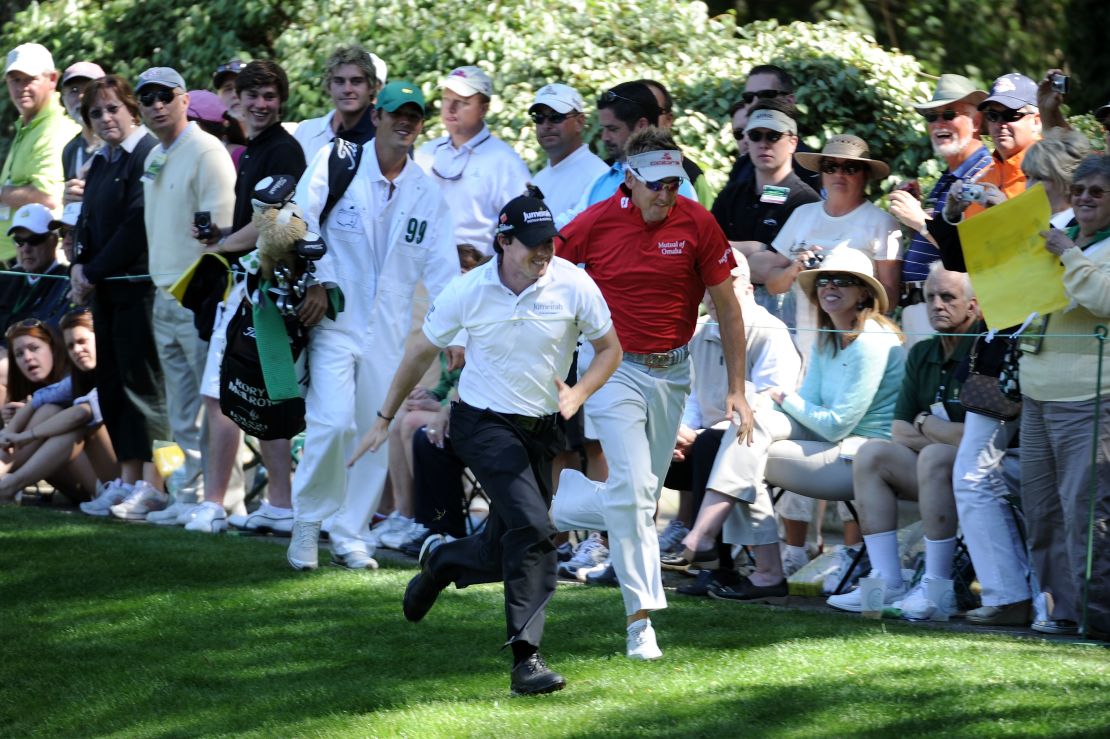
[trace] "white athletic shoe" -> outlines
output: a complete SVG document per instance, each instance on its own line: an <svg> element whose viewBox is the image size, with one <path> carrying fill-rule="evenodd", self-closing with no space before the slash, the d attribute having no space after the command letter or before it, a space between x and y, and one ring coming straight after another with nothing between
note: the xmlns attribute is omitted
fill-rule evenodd
<svg viewBox="0 0 1110 739"><path fill-rule="evenodd" d="M918 584L911 589L903 599L893 603L893 607L901 610L904 619L916 621L923 620L944 620L956 615L955 594L950 581L939 604L927 597L927 577L922 577Z"/></svg>
<svg viewBox="0 0 1110 739"><path fill-rule="evenodd" d="M79 504L79 509L88 516L105 517L109 516L111 506L122 502L133 490L133 485L123 482L119 478L105 483L98 483L96 496L91 500Z"/></svg>
<svg viewBox="0 0 1110 739"><path fill-rule="evenodd" d="M645 618L634 622L627 627L627 636L626 640L627 650L627 656L632 659L641 660L654 660L662 657L662 652L658 646L655 632L649 619Z"/></svg>
<svg viewBox="0 0 1110 739"><path fill-rule="evenodd" d="M147 482L140 480L135 484L131 493L120 503L110 506L109 510L113 516L127 520L145 520L148 514L166 508L168 501L168 496L164 493L155 489Z"/></svg>
<svg viewBox="0 0 1110 739"><path fill-rule="evenodd" d="M293 527L293 513L291 509L274 506L267 501L263 501L257 510L252 513L244 515L233 514L228 517L228 523L235 528L253 532L264 533L268 532L278 535L290 535Z"/></svg>
<svg viewBox="0 0 1110 739"><path fill-rule="evenodd" d="M380 540L382 547L395 550L399 550L406 544L418 536L427 531L426 527L412 519L404 519L408 522L407 525L398 525L393 529L384 533L380 536Z"/></svg>
<svg viewBox="0 0 1110 739"><path fill-rule="evenodd" d="M367 553L362 551L354 551L343 554L332 551L332 563L345 568L353 570L378 569L379 566L377 561Z"/></svg>
<svg viewBox="0 0 1110 739"><path fill-rule="evenodd" d="M189 531L197 531L205 533L219 533L227 529L227 517L222 505L211 501L205 501L194 508L191 520L183 527Z"/></svg>
<svg viewBox="0 0 1110 739"><path fill-rule="evenodd" d="M857 587L850 591L839 595L832 595L825 600L829 606L840 610L858 613L862 611L862 589ZM903 599L906 595L906 587L904 581L900 587L892 588L888 585L884 590L884 606L893 606L895 602ZM878 572L873 571L870 577L879 577Z"/></svg>
<svg viewBox="0 0 1110 739"><path fill-rule="evenodd" d="M197 504L175 501L163 510L157 511L150 514L147 518L148 523L163 526L169 526L184 525L188 520Z"/></svg>
<svg viewBox="0 0 1110 739"><path fill-rule="evenodd" d="M293 526L291 540L287 552L287 560L295 570L315 570L318 566L318 558L319 536L321 524L317 522L296 521Z"/></svg>
<svg viewBox="0 0 1110 739"><path fill-rule="evenodd" d="M600 532L591 532L588 538L579 544L572 558L568 561L558 564L558 574L568 577L576 578L579 568L589 568L605 562L609 557L609 550L602 542Z"/></svg>
<svg viewBox="0 0 1110 739"><path fill-rule="evenodd" d="M371 529L369 535L366 540L368 547L374 549L383 548L382 537L383 536L395 530L401 529L408 530L411 526L411 520L403 516L396 509L384 520L375 527Z"/></svg>

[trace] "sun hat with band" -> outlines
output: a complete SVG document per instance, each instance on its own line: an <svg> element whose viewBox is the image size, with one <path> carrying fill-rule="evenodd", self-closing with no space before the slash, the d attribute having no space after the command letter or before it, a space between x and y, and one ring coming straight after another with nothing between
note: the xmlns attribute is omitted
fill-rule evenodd
<svg viewBox="0 0 1110 739"><path fill-rule="evenodd" d="M919 114L960 102L977 106L989 96L987 92L975 88L974 84L966 77L954 74L942 74L939 78L932 98L928 102L910 104Z"/></svg>
<svg viewBox="0 0 1110 739"><path fill-rule="evenodd" d="M835 273L852 275L865 284L876 301L880 313L887 313L888 303L885 288L874 276L874 266L872 261L863 251L847 246L839 246L825 253L824 259L818 267L801 272L797 277L797 283L814 304L817 304L815 283L817 278L823 274Z"/></svg>
<svg viewBox="0 0 1110 739"><path fill-rule="evenodd" d="M890 167L884 162L872 158L867 143L859 137L849 134L837 134L828 140L821 152L798 152L793 156L802 166L815 172L820 172L821 162L823 158L830 158L863 162L869 164L871 179L880 180L890 175Z"/></svg>

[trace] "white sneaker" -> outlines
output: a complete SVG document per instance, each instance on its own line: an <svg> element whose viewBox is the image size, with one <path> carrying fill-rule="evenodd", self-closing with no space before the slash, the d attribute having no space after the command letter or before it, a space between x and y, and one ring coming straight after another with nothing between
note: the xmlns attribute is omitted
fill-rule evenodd
<svg viewBox="0 0 1110 739"><path fill-rule="evenodd" d="M662 533L658 534L659 547L660 553L681 553L681 541L689 533L689 529L685 526L683 522L677 519L672 519Z"/></svg>
<svg viewBox="0 0 1110 739"><path fill-rule="evenodd" d="M656 634L649 619L645 618L634 622L627 627L627 636L626 640L627 650L627 656L632 659L641 660L654 660L662 657L662 653L657 644Z"/></svg>
<svg viewBox="0 0 1110 739"><path fill-rule="evenodd" d="M332 563L345 568L353 570L378 569L378 562L366 552L356 550L343 554L332 551Z"/></svg>
<svg viewBox="0 0 1110 739"><path fill-rule="evenodd" d="M222 505L211 501L205 501L195 507L191 520L183 527L189 531L197 531L207 533L218 533L227 529L227 517Z"/></svg>
<svg viewBox="0 0 1110 739"><path fill-rule="evenodd" d="M862 590L857 587L850 591L839 595L832 595L826 599L826 603L830 606L837 609L857 613L862 612ZM900 587L892 588L888 585L884 590L884 606L892 606L895 602L904 598L906 594L906 587L904 581ZM879 577L878 572L872 572L871 577Z"/></svg>
<svg viewBox="0 0 1110 739"><path fill-rule="evenodd" d="M956 614L955 595L950 581L944 592L941 603L937 603L927 597L928 588L927 584L928 578L923 576L919 582L912 588L902 600L893 603L893 607L901 610L904 619L913 621L926 620L947 620Z"/></svg>
<svg viewBox="0 0 1110 739"><path fill-rule="evenodd" d="M396 524L391 530L387 531L380 535L379 540L382 547L395 550L399 550L415 536L419 532L426 529L422 525L418 523L413 519L402 517L400 519L403 523Z"/></svg>
<svg viewBox="0 0 1110 739"><path fill-rule="evenodd" d="M797 548L784 545L782 547L782 565L784 576L789 577L804 567L809 561L808 555L804 548L798 546Z"/></svg>
<svg viewBox="0 0 1110 739"><path fill-rule="evenodd" d="M580 566L575 573L575 578L579 581L585 583L589 575L596 574L604 571L609 565L610 559L607 555L604 560L595 564Z"/></svg>
<svg viewBox="0 0 1110 739"><path fill-rule="evenodd" d="M410 520L403 516L396 509L383 521L371 530L366 540L368 547L375 549L382 548L382 544L381 537L386 534L402 526L408 527Z"/></svg>
<svg viewBox="0 0 1110 739"><path fill-rule="evenodd" d="M182 525L187 522L197 504L176 501L164 509L151 513L147 518L148 523L163 526L171 526Z"/></svg>
<svg viewBox="0 0 1110 739"><path fill-rule="evenodd" d="M257 510L252 513L244 515L232 515L228 517L228 523L235 528L261 533L267 532L280 535L290 535L293 527L293 513L291 509L274 506L267 501L263 501Z"/></svg>
<svg viewBox="0 0 1110 739"><path fill-rule="evenodd" d="M118 479L104 483L98 483L96 496L91 500L79 504L79 509L87 515L101 517L108 517L110 507L123 501L133 490L133 485L125 483Z"/></svg>
<svg viewBox="0 0 1110 739"><path fill-rule="evenodd" d="M572 558L568 561L560 564L558 568L558 574L574 578L580 567L592 567L606 561L609 556L609 550L602 542L600 532L591 532L588 538L579 544Z"/></svg>
<svg viewBox="0 0 1110 739"><path fill-rule="evenodd" d="M114 517L127 520L145 520L150 512L160 511L168 505L168 496L164 493L155 489L147 482L140 480L135 484L131 493L120 503L110 506L109 510Z"/></svg>
<svg viewBox="0 0 1110 739"><path fill-rule="evenodd" d="M297 570L315 570L318 566L318 558L319 536L321 524L317 522L294 521L292 532L291 541L287 550L287 560L292 567Z"/></svg>

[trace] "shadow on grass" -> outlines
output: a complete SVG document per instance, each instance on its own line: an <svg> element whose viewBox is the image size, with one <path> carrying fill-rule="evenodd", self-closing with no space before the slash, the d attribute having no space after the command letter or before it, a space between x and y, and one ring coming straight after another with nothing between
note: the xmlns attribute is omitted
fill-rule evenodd
<svg viewBox="0 0 1110 739"><path fill-rule="evenodd" d="M410 625L400 614L400 597L413 567L388 562L377 572L353 573L331 568L296 574L285 565L283 548L254 541L72 518L53 513L0 508L0 634L6 655L0 665L0 733L8 735L187 735L230 734L593 736L783 734L1106 733L1110 728L1104 707L1108 675L1105 657L1027 640L926 631L822 614L677 598L655 619L666 658L654 664L631 663L623 655L623 614L615 589L561 588L550 606L544 653L571 681L567 691L535 700L507 700L509 655L498 651L504 636L502 592L498 585L446 591L425 621Z"/></svg>

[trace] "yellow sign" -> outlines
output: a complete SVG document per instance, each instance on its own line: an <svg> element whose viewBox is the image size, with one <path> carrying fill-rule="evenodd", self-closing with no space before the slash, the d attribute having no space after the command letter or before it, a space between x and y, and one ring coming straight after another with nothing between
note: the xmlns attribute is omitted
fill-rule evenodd
<svg viewBox="0 0 1110 739"><path fill-rule="evenodd" d="M958 228L965 260L984 318L990 328L1000 330L1022 323L1032 311L1044 315L1068 306L1063 285L1063 269L1057 257L1045 249L1041 232L1049 229L1050 205L1042 186L1038 184L1025 192L960 223Z"/></svg>

